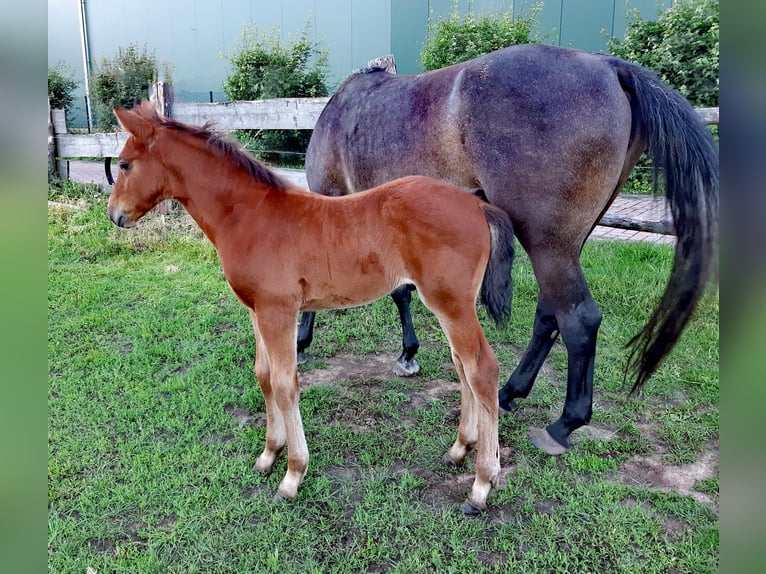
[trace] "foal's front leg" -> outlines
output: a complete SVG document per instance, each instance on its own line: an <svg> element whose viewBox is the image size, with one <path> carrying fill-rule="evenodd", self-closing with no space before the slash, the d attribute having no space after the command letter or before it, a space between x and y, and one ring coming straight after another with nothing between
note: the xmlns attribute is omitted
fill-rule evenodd
<svg viewBox="0 0 766 574"><path fill-rule="evenodd" d="M286 434L284 421L281 412L277 406L272 389L271 383L269 361L267 351L258 332L256 317L253 311L250 312L256 343L255 373L264 398L266 414L266 437L264 450L256 461L253 470L267 475L271 473L273 464L276 458L283 449L286 443Z"/></svg>
<svg viewBox="0 0 766 574"><path fill-rule="evenodd" d="M267 426L269 422L268 409L273 411L272 422L277 423L281 418L288 451L287 472L280 484L276 499L291 499L297 497L297 491L308 467L309 455L299 410L299 400L300 390L297 378L297 363L295 337L297 309L295 313L267 309L257 311L254 323L260 352L263 350L268 362L271 398L267 400ZM267 428L267 445L259 459L265 464L274 452L274 447L278 445L278 434L271 434ZM270 437L276 440L273 444L269 444Z"/></svg>

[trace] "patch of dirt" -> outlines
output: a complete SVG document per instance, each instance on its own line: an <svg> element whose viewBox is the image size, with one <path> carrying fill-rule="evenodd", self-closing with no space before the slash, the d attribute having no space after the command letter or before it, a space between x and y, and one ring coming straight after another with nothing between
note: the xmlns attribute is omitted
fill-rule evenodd
<svg viewBox="0 0 766 574"><path fill-rule="evenodd" d="M460 391L460 383L439 378L433 379L425 379L417 376L405 378L394 373L395 357L384 355L365 355L339 354L325 360L325 366L299 372L299 382L302 390L321 385L336 385L340 388L349 389L364 389L362 394L370 396L378 395L386 390L385 385L380 383L394 379L408 380L412 387L400 390L409 400L402 404L398 417L403 422L413 422L409 414L426 407L434 399L447 400ZM339 405L336 419L341 420L351 429L361 432L373 430L378 422L378 415L363 407ZM459 415L459 402L458 407L452 414L456 420Z"/></svg>
<svg viewBox="0 0 766 574"><path fill-rule="evenodd" d="M717 503L710 495L694 490L695 484L699 481L711 478L717 475L719 455L717 450L708 450L701 454L695 463L677 466L667 464L660 461L658 456L635 456L626 461L621 467L618 473L618 479L625 484L631 486L643 486L663 492L672 492L685 496L689 496L717 512Z"/></svg>
<svg viewBox="0 0 766 574"><path fill-rule="evenodd" d="M305 389L318 385L332 384L341 380L346 381L362 380L383 381L395 376L393 368L397 358L386 355L370 355L362 356L343 353L325 360L328 366L306 370L301 370L298 377L301 388Z"/></svg>
<svg viewBox="0 0 766 574"><path fill-rule="evenodd" d="M251 426L255 418L248 410L242 407L229 403L224 406L224 412L234 417L235 419L241 427Z"/></svg>

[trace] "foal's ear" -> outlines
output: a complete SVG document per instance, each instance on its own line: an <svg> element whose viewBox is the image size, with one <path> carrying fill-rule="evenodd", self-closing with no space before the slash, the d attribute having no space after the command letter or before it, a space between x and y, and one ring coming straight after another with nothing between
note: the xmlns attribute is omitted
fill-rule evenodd
<svg viewBox="0 0 766 574"><path fill-rule="evenodd" d="M125 108L115 108L114 112L122 128L134 136L138 141L149 144L154 134L154 125L136 112Z"/></svg>

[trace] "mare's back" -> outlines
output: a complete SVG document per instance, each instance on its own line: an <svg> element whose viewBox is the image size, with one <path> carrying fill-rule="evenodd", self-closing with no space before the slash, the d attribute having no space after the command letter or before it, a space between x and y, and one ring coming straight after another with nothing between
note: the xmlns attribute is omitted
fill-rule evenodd
<svg viewBox="0 0 766 574"><path fill-rule="evenodd" d="M310 190L331 196L360 191L408 174L421 174L445 180L465 190L488 189L495 179L507 179L517 173L549 174L552 166L559 170L572 169L566 165L550 166L552 156L572 161L572 155L598 142L604 154L626 149L630 118L627 99L610 65L599 55L544 45L524 45L507 48L464 63L413 76L396 76L379 70L352 74L329 102L316 124L305 160ZM533 163L542 156L548 167Z"/></svg>

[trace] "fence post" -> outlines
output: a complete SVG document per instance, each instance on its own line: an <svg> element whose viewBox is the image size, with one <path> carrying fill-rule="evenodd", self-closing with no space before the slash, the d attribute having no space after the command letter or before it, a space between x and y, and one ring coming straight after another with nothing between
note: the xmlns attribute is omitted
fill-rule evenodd
<svg viewBox="0 0 766 574"><path fill-rule="evenodd" d="M159 81L149 87L149 101L160 116L165 117L171 117L172 112L173 92L172 85ZM173 205L173 200L164 200L156 207L160 214L164 225L165 221L164 217L170 210Z"/></svg>
<svg viewBox="0 0 766 574"><path fill-rule="evenodd" d="M49 171L51 170L62 180L68 179L69 175L69 161L61 159L56 160L57 155L56 136L59 134L67 134L66 117L65 109L51 109L50 108L49 125Z"/></svg>
<svg viewBox="0 0 766 574"><path fill-rule="evenodd" d="M172 106L174 97L174 93L172 85L160 81L150 86L149 93L149 100L160 116L167 117L172 117Z"/></svg>
<svg viewBox="0 0 766 574"><path fill-rule="evenodd" d="M50 105L50 101L48 98L48 136L47 151L48 173L49 179L56 174L55 157L56 156L55 149L55 137Z"/></svg>

